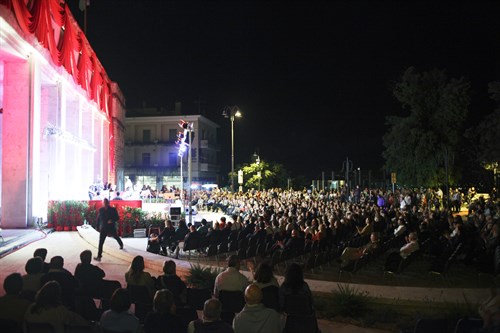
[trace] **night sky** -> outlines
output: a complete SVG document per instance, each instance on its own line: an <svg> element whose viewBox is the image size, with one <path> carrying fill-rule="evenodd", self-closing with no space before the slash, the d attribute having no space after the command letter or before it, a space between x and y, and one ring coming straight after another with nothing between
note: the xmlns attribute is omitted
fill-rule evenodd
<svg viewBox="0 0 500 333"><path fill-rule="evenodd" d="M386 132L385 115L404 113L392 94L392 86L409 66L415 66L419 72L435 68L445 70L449 77L465 77L471 81L472 91L470 125L495 108L488 98L487 82L500 80L500 1L244 1L90 0L87 18L87 37L110 78L118 83L126 97L127 107L134 108L143 104L171 109L176 101L181 101L183 112L190 114L201 113L220 125L221 167L230 170L230 121L221 116L225 105L238 105L245 117L235 121L235 164L250 162L251 156L256 150L262 159L280 163L295 176L302 175L319 179L323 170L329 176L332 171L339 172L346 157L352 160L354 167L379 172L382 166L382 136ZM77 21L83 26L83 15L76 0L67 0Z"/></svg>

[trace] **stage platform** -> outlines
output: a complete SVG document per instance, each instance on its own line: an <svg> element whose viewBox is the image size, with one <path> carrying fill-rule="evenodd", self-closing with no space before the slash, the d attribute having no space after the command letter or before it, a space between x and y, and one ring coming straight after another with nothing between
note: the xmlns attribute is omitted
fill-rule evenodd
<svg viewBox="0 0 500 333"><path fill-rule="evenodd" d="M0 258L1 258L18 249L28 245L44 238L54 230L52 229L40 229L34 228L32 229L1 229L0 234Z"/></svg>

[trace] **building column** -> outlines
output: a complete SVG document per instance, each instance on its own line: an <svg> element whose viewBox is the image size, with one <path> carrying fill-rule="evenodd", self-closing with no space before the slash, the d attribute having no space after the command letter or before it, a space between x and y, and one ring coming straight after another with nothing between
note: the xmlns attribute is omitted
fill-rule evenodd
<svg viewBox="0 0 500 333"><path fill-rule="evenodd" d="M33 78L31 65L32 60L16 62L5 62L4 73L4 80L2 144L2 171L5 176L2 180L2 228L26 228L31 217L31 204L29 198L31 187L30 181L31 175L30 168L32 149L30 134L31 118L33 106Z"/></svg>

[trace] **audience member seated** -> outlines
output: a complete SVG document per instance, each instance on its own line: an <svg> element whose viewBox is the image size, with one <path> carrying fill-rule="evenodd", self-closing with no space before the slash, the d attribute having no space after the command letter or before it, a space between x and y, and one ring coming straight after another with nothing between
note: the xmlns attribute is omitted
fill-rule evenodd
<svg viewBox="0 0 500 333"><path fill-rule="evenodd" d="M284 244L284 249L286 249L292 252L297 252L302 250L303 249L305 240L304 239L300 239L297 229L293 229L291 232L291 237L288 238Z"/></svg>
<svg viewBox="0 0 500 333"><path fill-rule="evenodd" d="M396 228L394 229L393 233L395 237L397 237L403 235L406 231L406 225L404 220L401 216L398 220L398 224Z"/></svg>
<svg viewBox="0 0 500 333"><path fill-rule="evenodd" d="M227 269L217 275L215 282L214 289L214 296L217 297L219 296L219 290L225 290L234 291L241 290L243 293L245 289L248 286L249 282L246 276L240 273L240 260L237 255L232 255L228 257L227 264Z"/></svg>
<svg viewBox="0 0 500 333"><path fill-rule="evenodd" d="M23 291L26 291L28 293L32 293L34 298L34 294L40 289L42 285L41 280L45 273L42 272L43 268L43 260L39 257L35 257L28 259L25 266L26 274L22 276L23 282Z"/></svg>
<svg viewBox="0 0 500 333"><path fill-rule="evenodd" d="M19 273L12 273L5 278L3 285L6 294L2 297L0 297L0 319L14 320L20 325L22 324L26 311L32 302L26 299L21 296L21 292L23 288L23 279Z"/></svg>
<svg viewBox="0 0 500 333"><path fill-rule="evenodd" d="M78 287L78 282L71 272L64 268L64 260L62 256L53 256L50 261L50 267L49 272L42 277L41 281L42 285L49 281L54 280L58 282L61 288L63 303L71 310L75 310L75 294Z"/></svg>
<svg viewBox="0 0 500 333"><path fill-rule="evenodd" d="M110 309L103 313L99 321L100 327L110 331L140 333L143 331L138 318L129 312L131 305L131 300L128 289L120 288L113 293L110 302Z"/></svg>
<svg viewBox="0 0 500 333"><path fill-rule="evenodd" d="M186 292L187 290L186 285L176 273L176 263L172 260L168 260L164 262L163 269L164 274L160 276L156 279L156 289L168 289L173 294L176 306L182 306L186 304Z"/></svg>
<svg viewBox="0 0 500 333"><path fill-rule="evenodd" d="M234 333L232 327L227 323L221 319L222 306L220 300L213 298L205 301L203 308L203 315L201 319L195 320L190 322L188 326L187 333Z"/></svg>
<svg viewBox="0 0 500 333"><path fill-rule="evenodd" d="M312 300L312 294L310 290L309 285L304 281L303 272L301 266L297 263L291 263L287 268L285 275L284 280L279 289L279 297L280 305L281 309L285 309L285 304L287 296L292 295L301 295L305 296L309 298L311 307L313 303Z"/></svg>
<svg viewBox="0 0 500 333"><path fill-rule="evenodd" d="M145 333L182 333L186 332L186 328L181 319L181 318L176 315L176 308L174 296L168 289L161 289L156 292L153 301L153 311L148 313L145 319L144 328Z"/></svg>
<svg viewBox="0 0 500 333"><path fill-rule="evenodd" d="M263 294L260 288L254 284L250 284L245 290L245 300L246 304L241 312L235 315L233 322L233 328L235 333L251 333L256 332L277 333L281 333L283 328L282 326L280 314L273 309L265 307L261 302Z"/></svg>
<svg viewBox="0 0 500 333"><path fill-rule="evenodd" d="M195 226L191 225L189 228L189 231L184 238L184 241L183 250L187 251L188 250L196 249L199 247L201 238L201 234L197 231Z"/></svg>
<svg viewBox="0 0 500 333"><path fill-rule="evenodd" d="M218 223L214 223L212 228L210 229L209 230L206 236L207 237L209 238L209 244L219 244L221 240L221 232L220 227Z"/></svg>
<svg viewBox="0 0 500 333"><path fill-rule="evenodd" d="M26 323L48 323L52 325L55 333L64 333L65 330L64 325L88 325L89 323L82 317L76 313L71 311L63 304L62 299L61 287L57 281L49 281L43 285L37 294L35 300L26 311L24 319Z"/></svg>
<svg viewBox="0 0 500 333"><path fill-rule="evenodd" d="M208 233L209 229L208 223L206 219L204 217L201 221L201 225L198 227L197 231L203 236L204 236Z"/></svg>
<svg viewBox="0 0 500 333"><path fill-rule="evenodd" d="M400 248L399 251L394 252L390 252L386 260L385 267L385 271L396 272L401 261L402 260L407 258L411 254L419 249L418 237L415 232L411 232L406 238L407 243Z"/></svg>
<svg viewBox="0 0 500 333"><path fill-rule="evenodd" d="M79 284L79 293L85 295L92 296L96 294L99 295L99 292L101 289L103 279L105 276L105 272L100 268L92 264L91 265L92 256L92 252L89 250L85 250L80 253L80 263L76 266L74 275Z"/></svg>
<svg viewBox="0 0 500 333"><path fill-rule="evenodd" d="M171 220L166 220L165 223L165 227L160 233L158 236L162 251L162 254L167 255L167 247L170 247L173 241L175 234L175 229L173 225Z"/></svg>
<svg viewBox="0 0 500 333"><path fill-rule="evenodd" d="M43 267L42 271L43 273L47 273L49 271L50 267L49 263L46 262L48 251L46 248L38 248L34 251L33 256L34 257L39 257L42 259L43 263Z"/></svg>
<svg viewBox="0 0 500 333"><path fill-rule="evenodd" d="M125 280L128 285L135 285L144 286L148 288L148 289L152 298L156 290L155 289L155 282L150 273L144 271L145 267L144 260L143 256L138 255L134 257L127 272L125 274Z"/></svg>
<svg viewBox="0 0 500 333"><path fill-rule="evenodd" d="M185 237L189 232L185 219L181 219L178 224L178 226L175 230L175 233L173 237L173 243L172 243L170 248L173 253L175 250L175 255L178 260L179 249L178 246L179 242L183 241Z"/></svg>
<svg viewBox="0 0 500 333"><path fill-rule="evenodd" d="M352 261L359 260L363 255L368 254L372 254L376 252L380 247L379 245L380 241L378 233L373 232L370 236L370 241L363 246L358 248L348 247L345 248L340 257L341 267L346 267L352 263Z"/></svg>
<svg viewBox="0 0 500 333"><path fill-rule="evenodd" d="M271 265L267 262L261 262L257 267L255 271L253 272L254 284L261 288L261 289L270 286L274 286L279 287L278 281L277 280L273 274L273 269Z"/></svg>
<svg viewBox="0 0 500 333"><path fill-rule="evenodd" d="M368 216L365 220L365 225L361 228L358 226L356 226L357 231L357 235L361 236L359 237L364 237L370 235L373 231L373 220L369 217Z"/></svg>

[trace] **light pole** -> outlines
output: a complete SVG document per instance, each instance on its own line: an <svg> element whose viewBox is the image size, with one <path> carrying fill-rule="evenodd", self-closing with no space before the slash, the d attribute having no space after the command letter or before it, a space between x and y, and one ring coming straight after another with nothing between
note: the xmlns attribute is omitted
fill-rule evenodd
<svg viewBox="0 0 500 333"><path fill-rule="evenodd" d="M234 192L234 123L235 117L239 118L243 116L238 106L234 105L236 106L226 106L223 110L222 114L225 118L229 118L231 122L231 192Z"/></svg>

